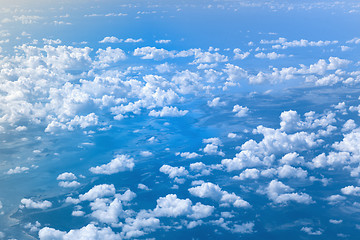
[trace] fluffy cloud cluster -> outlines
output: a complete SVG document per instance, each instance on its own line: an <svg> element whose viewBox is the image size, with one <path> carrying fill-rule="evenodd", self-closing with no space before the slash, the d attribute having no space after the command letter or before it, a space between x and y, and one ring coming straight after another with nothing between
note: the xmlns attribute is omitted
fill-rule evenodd
<svg viewBox="0 0 360 240"><path fill-rule="evenodd" d="M193 195L202 198L210 198L216 201L225 206L230 204L234 206L235 207L247 208L251 206L248 202L244 200L240 197L233 193L231 193L231 194L226 191L222 190L219 186L210 182L205 182L207 183L203 183L199 186L194 187L189 189L189 192Z"/></svg>
<svg viewBox="0 0 360 240"><path fill-rule="evenodd" d="M97 174L104 174L109 175L125 171L131 171L135 165L134 163L134 159L129 157L128 155L118 155L108 163L100 166L94 167L92 167L89 169L92 173Z"/></svg>

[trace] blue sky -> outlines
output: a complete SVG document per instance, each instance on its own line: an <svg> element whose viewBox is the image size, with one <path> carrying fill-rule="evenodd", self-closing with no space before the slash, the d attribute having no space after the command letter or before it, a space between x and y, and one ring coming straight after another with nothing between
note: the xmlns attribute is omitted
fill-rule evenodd
<svg viewBox="0 0 360 240"><path fill-rule="evenodd" d="M17 1L13 3L3 3L0 9L0 180L0 239L34 239L49 240L68 239L287 239L356 239L359 233L360 189L360 140L359 55L360 31L357 27L360 9L357 1L60 1L55 3L40 1L32 3Z"/></svg>

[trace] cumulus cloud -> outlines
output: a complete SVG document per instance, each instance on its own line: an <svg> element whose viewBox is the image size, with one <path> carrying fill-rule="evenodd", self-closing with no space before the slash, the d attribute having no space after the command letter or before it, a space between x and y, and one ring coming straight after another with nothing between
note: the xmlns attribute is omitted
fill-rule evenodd
<svg viewBox="0 0 360 240"><path fill-rule="evenodd" d="M70 172L65 172L63 173L58 175L57 180L75 180L78 178L75 176L76 175Z"/></svg>
<svg viewBox="0 0 360 240"><path fill-rule="evenodd" d="M127 155L116 155L116 157L108 163L96 167L92 167L89 169L92 173L97 174L104 174L109 175L125 171L131 171L135 165L134 163L134 159L130 157Z"/></svg>
<svg viewBox="0 0 360 240"><path fill-rule="evenodd" d="M74 229L67 232L62 231L47 227L42 228L39 232L39 236L40 240L61 240L65 239L72 240L79 239L98 240L102 239L115 240L120 240L123 238L118 234L114 233L112 229L109 227L97 227L93 224L87 224L89 225L83 227L80 229Z"/></svg>
<svg viewBox="0 0 360 240"><path fill-rule="evenodd" d="M244 107L239 105L236 105L234 106L232 111L236 113L235 116L240 117L244 117L248 115L249 109L248 107Z"/></svg>
<svg viewBox="0 0 360 240"><path fill-rule="evenodd" d="M219 148L219 146L222 146L222 143L220 139L218 138L210 138L208 139L203 139L203 143L207 143L207 145L203 148L203 152L209 155L214 155L225 156L225 155Z"/></svg>
<svg viewBox="0 0 360 240"><path fill-rule="evenodd" d="M193 195L202 198L210 198L222 204L227 205L231 204L235 207L247 208L251 206L248 202L244 200L240 197L233 193L231 193L231 194L226 191L222 190L219 186L210 182L205 182L207 183L203 183L199 186L194 187L189 189L189 192Z"/></svg>
<svg viewBox="0 0 360 240"><path fill-rule="evenodd" d="M205 205L198 203L192 206L192 201L189 199L179 199L176 194L169 194L165 197L160 197L157 201L157 205L153 212L155 216L162 217L172 217L187 216L191 218L199 219L209 217L213 212L215 208L213 206Z"/></svg>
<svg viewBox="0 0 360 240"><path fill-rule="evenodd" d="M107 196L111 196L115 195L115 188L113 184L107 185L109 184L100 184L102 185L97 185L92 188L87 192L84 194L79 195L79 200L82 201L93 201L98 198L106 197Z"/></svg>
<svg viewBox="0 0 360 240"><path fill-rule="evenodd" d="M188 171L183 167L173 167L168 165L164 165L160 168L160 172L162 172L168 175L169 175L170 178L181 177L186 177L188 175Z"/></svg>
<svg viewBox="0 0 360 240"><path fill-rule="evenodd" d="M268 53L264 53L263 52L255 54L255 57L258 58L264 59L266 58L271 60L275 60L276 59L285 57L285 54L281 54L274 52Z"/></svg>
<svg viewBox="0 0 360 240"><path fill-rule="evenodd" d="M164 106L162 110L158 111L152 110L150 111L149 116L158 117L178 117L186 115L188 112L188 110L180 110L176 107L170 107Z"/></svg>
<svg viewBox="0 0 360 240"><path fill-rule="evenodd" d="M355 187L351 185L352 186L348 186L341 189L341 192L346 195L349 195L360 196L360 187Z"/></svg>
<svg viewBox="0 0 360 240"><path fill-rule="evenodd" d="M278 204L286 204L289 202L293 201L299 203L305 204L309 204L314 203L312 199L308 194L304 193L293 193L294 189L288 186L277 180L272 180L266 189L266 195L267 193L269 199Z"/></svg>
<svg viewBox="0 0 360 240"><path fill-rule="evenodd" d="M27 167L22 167L18 166L13 169L10 169L5 173L9 174L9 175L22 173L27 171L30 169Z"/></svg>
<svg viewBox="0 0 360 240"><path fill-rule="evenodd" d="M52 207L52 203L46 200L42 201L34 201L31 199L23 198L21 201L21 203L20 208L37 209L46 209Z"/></svg>
<svg viewBox="0 0 360 240"><path fill-rule="evenodd" d="M102 40L98 42L101 43L120 43L124 40L122 39L118 39L117 37L111 36L110 37L106 37Z"/></svg>

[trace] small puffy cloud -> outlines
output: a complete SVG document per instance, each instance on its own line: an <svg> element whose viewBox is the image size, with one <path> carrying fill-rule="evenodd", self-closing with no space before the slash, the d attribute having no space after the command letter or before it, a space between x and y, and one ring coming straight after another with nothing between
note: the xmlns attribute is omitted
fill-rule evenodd
<svg viewBox="0 0 360 240"><path fill-rule="evenodd" d="M253 229L255 225L254 222L247 222L249 223L244 223L240 225L238 224L234 224L234 226L232 230L231 231L235 233L243 233L241 234L249 233L253 233L254 231L254 229Z"/></svg>
<svg viewBox="0 0 360 240"><path fill-rule="evenodd" d="M225 156L225 155L220 149L219 151L219 146L214 144L208 144L204 147L203 152L209 155L214 155Z"/></svg>
<svg viewBox="0 0 360 240"><path fill-rule="evenodd" d="M343 132L347 132L351 131L357 127L357 126L354 120L352 119L350 119L346 121L343 126L342 130Z"/></svg>
<svg viewBox="0 0 360 240"><path fill-rule="evenodd" d="M224 106L226 105L226 102L224 102L220 101L220 97L217 97L213 99L212 100L207 102L207 104L209 107L213 107Z"/></svg>
<svg viewBox="0 0 360 240"><path fill-rule="evenodd" d="M26 131L27 129L27 127L25 126L19 126L14 129L19 132Z"/></svg>
<svg viewBox="0 0 360 240"><path fill-rule="evenodd" d="M207 183L203 183L199 186L194 187L187 190L193 195L202 198L210 198L222 204L226 205L231 204L236 207L240 207L245 208L250 207L249 203L233 193L228 193L227 191L223 191L219 186L210 182L205 182Z"/></svg>
<svg viewBox="0 0 360 240"><path fill-rule="evenodd" d="M153 155L153 153L149 151L142 151L141 150L140 155L144 157L148 157Z"/></svg>
<svg viewBox="0 0 360 240"><path fill-rule="evenodd" d="M44 44L51 45L57 45L62 43L63 42L59 39L53 40L55 39L49 39L43 38L43 40Z"/></svg>
<svg viewBox="0 0 360 240"><path fill-rule="evenodd" d="M211 216L213 212L215 209L213 206L205 205L198 202L199 203L197 203L191 207L192 212L188 217L196 219L200 219L205 218Z"/></svg>
<svg viewBox="0 0 360 240"><path fill-rule="evenodd" d="M85 116L80 116L76 115L68 124L68 130L72 131L73 129L74 131L74 127L78 126L82 129L92 126L94 126L98 124L98 117L95 113L91 113ZM47 130L44 131L47 132Z"/></svg>
<svg viewBox="0 0 360 240"><path fill-rule="evenodd" d="M305 163L304 161L304 157L301 156L300 157L298 153L294 152L290 153L285 154L280 160L281 165L282 164L293 165L301 165Z"/></svg>
<svg viewBox="0 0 360 240"><path fill-rule="evenodd" d="M167 44L171 42L171 40L170 40L160 39L162 40L157 40L154 42L161 44Z"/></svg>
<svg viewBox="0 0 360 240"><path fill-rule="evenodd" d="M341 220L331 219L328 221L333 224L340 224L344 221L340 219Z"/></svg>
<svg viewBox="0 0 360 240"><path fill-rule="evenodd" d="M111 47L107 47L104 51L104 49L100 49L95 53L97 53L96 57L96 61L93 62L94 67L101 68L105 68L109 66L112 64L125 60L127 58L125 53L122 49L118 48L112 49Z"/></svg>
<svg viewBox="0 0 360 240"><path fill-rule="evenodd" d="M228 133L227 137L232 139L237 137L239 136L235 133Z"/></svg>
<svg viewBox="0 0 360 240"><path fill-rule="evenodd" d="M140 48L136 48L133 53L134 56L139 56L143 59L147 59L162 60L168 58L174 58L176 54L176 52L174 51L168 51L164 49L160 49L153 47L142 47Z"/></svg>
<svg viewBox="0 0 360 240"><path fill-rule="evenodd" d="M76 181L61 181L57 184L61 187L68 188L72 188L80 186L80 183Z"/></svg>
<svg viewBox="0 0 360 240"><path fill-rule="evenodd" d="M80 217L85 215L85 212L84 212L80 210L76 210L74 211L73 211L71 215L76 217Z"/></svg>
<svg viewBox="0 0 360 240"><path fill-rule="evenodd" d="M345 201L346 197L342 196L337 194L338 195L332 195L326 198L326 199L329 203L330 204L332 205Z"/></svg>
<svg viewBox="0 0 360 240"><path fill-rule="evenodd" d="M142 38L136 39L130 38L128 38L123 41L126 43L136 43L143 42L143 39Z"/></svg>
<svg viewBox="0 0 360 240"><path fill-rule="evenodd" d="M258 179L260 175L260 171L258 169L252 168L254 169L246 169L238 176L233 177L233 179L238 180L254 179Z"/></svg>
<svg viewBox="0 0 360 240"><path fill-rule="evenodd" d="M271 60L275 60L276 59L285 57L285 54L279 54L275 52L268 53L264 53L263 52L255 54L255 57L258 58L264 59L266 58Z"/></svg>
<svg viewBox="0 0 360 240"><path fill-rule="evenodd" d="M346 195L360 196L360 187L355 187L352 185L345 187L341 189L341 192Z"/></svg>
<svg viewBox="0 0 360 240"><path fill-rule="evenodd" d="M170 178L181 177L186 177L188 175L188 171L183 167L173 167L168 165L164 165L160 168L160 172L167 174Z"/></svg>
<svg viewBox="0 0 360 240"><path fill-rule="evenodd" d="M145 190L146 191L150 191L150 188L144 184L140 183L138 185L138 189Z"/></svg>
<svg viewBox="0 0 360 240"><path fill-rule="evenodd" d="M192 203L190 199L179 199L176 194L169 194L165 197L160 197L157 201L157 205L155 209L153 211L155 215L156 216L177 217L182 215L186 215L190 213L191 213L191 207Z"/></svg>
<svg viewBox="0 0 360 240"><path fill-rule="evenodd" d="M163 110L158 111L152 110L150 111L149 116L158 117L180 117L186 115L188 112L188 110L180 110L176 107L168 107L166 106L161 109Z"/></svg>
<svg viewBox="0 0 360 240"><path fill-rule="evenodd" d="M27 171L30 169L27 167L22 167L18 166L13 169L10 169L5 173L9 175L22 173Z"/></svg>
<svg viewBox="0 0 360 240"><path fill-rule="evenodd" d="M103 199L97 198L99 199L95 199L95 201L90 203L91 209L93 211L91 214L92 217L103 223L112 224L116 223L119 221L119 217L124 214L124 212L121 201L117 198L115 198L112 202L107 199Z"/></svg>
<svg viewBox="0 0 360 240"><path fill-rule="evenodd" d="M203 156L199 154L194 152L179 152L177 153L176 154L176 155L180 155L182 158L191 159L197 158Z"/></svg>
<svg viewBox="0 0 360 240"><path fill-rule="evenodd" d="M34 201L30 199L23 198L21 201L21 203L20 208L37 209L46 209L52 207L52 203L51 202L46 200L42 201Z"/></svg>
<svg viewBox="0 0 360 240"><path fill-rule="evenodd" d="M353 129L350 133L344 135L344 137L342 141L333 143L333 146L336 150L353 153L353 154L360 155L360 145L358 144L360 140L360 128L355 128L357 129Z"/></svg>
<svg viewBox="0 0 360 240"><path fill-rule="evenodd" d="M100 184L102 185L97 185L92 188L87 192L84 194L79 195L79 200L82 201L92 201L98 198L106 197L107 196L111 196L115 195L115 188L113 184L110 185L106 184Z"/></svg>
<svg viewBox="0 0 360 240"><path fill-rule="evenodd" d="M209 155L214 155L225 156L225 155L219 148L219 146L222 146L222 143L220 139L218 138L209 138L207 139L203 139L203 143L207 143L207 145L203 148L203 152Z"/></svg>
<svg viewBox="0 0 360 240"><path fill-rule="evenodd" d="M191 163L190 166L191 171L199 172L202 175L210 175L211 171L210 167L205 165L205 164L201 162L197 162L195 163Z"/></svg>
<svg viewBox="0 0 360 240"><path fill-rule="evenodd" d="M248 107L244 107L239 105L235 105L233 108L232 112L235 112L236 113L235 116L240 117L244 117L248 115L249 109Z"/></svg>
<svg viewBox="0 0 360 240"><path fill-rule="evenodd" d="M59 176L58 174L57 180L64 180L68 181L69 180L74 180L78 178L75 176L76 175L70 172L65 172L61 174Z"/></svg>
<svg viewBox="0 0 360 240"><path fill-rule="evenodd" d="M246 58L250 55L250 52L244 52L240 50L242 49L237 48L236 47L233 51L235 55L234 56L235 61L237 59L238 59L242 60Z"/></svg>
<svg viewBox="0 0 360 240"><path fill-rule="evenodd" d="M94 167L92 167L89 169L92 173L97 174L104 174L109 175L125 171L132 171L133 168L135 164L134 163L134 159L129 157L128 155L116 155L116 157L108 163L100 166Z"/></svg>
<svg viewBox="0 0 360 240"><path fill-rule="evenodd" d="M215 208L212 206L206 205L199 203L192 205L192 201L189 199L179 199L176 194L168 194L167 196L161 197L157 200L157 204L156 208L152 211L155 216L160 217L171 217L186 216L190 218L199 219L205 218L210 216L213 212Z"/></svg>
<svg viewBox="0 0 360 240"><path fill-rule="evenodd" d="M310 235L322 235L323 231L322 229L316 230L315 232L315 229L314 231L312 227L302 227L301 230L302 231Z"/></svg>
<svg viewBox="0 0 360 240"><path fill-rule="evenodd" d="M85 226L80 229L75 229L71 230L68 232L60 231L53 228L46 227L42 228L39 232L39 239L42 240L77 240L81 239L94 240L104 239L111 240L120 240L123 238L118 234L113 232L111 228L109 227L97 227L93 224L92 223Z"/></svg>
<svg viewBox="0 0 360 240"><path fill-rule="evenodd" d="M282 204L286 204L290 201L293 201L298 203L309 204L313 203L312 199L308 194L304 193L293 193L294 189L288 186L277 180L272 180L266 189L266 193L267 193L269 199L273 201L275 203Z"/></svg>
<svg viewBox="0 0 360 240"><path fill-rule="evenodd" d="M231 159L223 159L221 162L222 165L226 167L227 171L229 172L237 170L240 170L247 167L252 167L264 165L264 164L267 165L272 161L268 161L272 159L268 157L263 159L263 161L261 161L259 157L255 155L252 151L244 150L238 153L237 153L235 157Z"/></svg>
<svg viewBox="0 0 360 240"><path fill-rule="evenodd" d="M306 178L308 173L307 171L302 169L303 168L295 168L289 165L285 165L278 168L278 174L279 178L302 178L302 179Z"/></svg>
<svg viewBox="0 0 360 240"><path fill-rule="evenodd" d="M124 40L122 39L118 39L117 37L111 36L110 37L106 37L98 43L120 43Z"/></svg>

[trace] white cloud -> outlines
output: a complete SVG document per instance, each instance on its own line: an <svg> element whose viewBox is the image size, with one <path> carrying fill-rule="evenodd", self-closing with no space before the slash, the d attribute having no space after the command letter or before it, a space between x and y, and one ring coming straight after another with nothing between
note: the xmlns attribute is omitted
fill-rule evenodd
<svg viewBox="0 0 360 240"><path fill-rule="evenodd" d="M149 157L153 155L153 153L149 151L142 151L141 150L140 155L144 157Z"/></svg>
<svg viewBox="0 0 360 240"><path fill-rule="evenodd" d="M266 58L271 60L275 60L276 59L285 57L285 54L279 54L275 52L267 53L260 52L260 53L255 54L255 57L258 58L264 59Z"/></svg>
<svg viewBox="0 0 360 240"><path fill-rule="evenodd" d="M58 174L57 180L75 180L78 178L75 176L76 175L70 172L65 172L63 173L59 175Z"/></svg>
<svg viewBox="0 0 360 240"><path fill-rule="evenodd" d="M97 185L90 189L87 193L79 195L79 200L82 201L93 201L98 198L101 198L107 196L114 196L116 191L114 186L113 184L107 185L109 184L100 184L102 185Z"/></svg>
<svg viewBox="0 0 360 240"><path fill-rule="evenodd" d="M186 177L188 175L188 171L183 167L173 167L168 165L164 165L160 168L160 172L162 172L168 175L169 175L170 178L181 177Z"/></svg>
<svg viewBox="0 0 360 240"><path fill-rule="evenodd" d="M244 107L239 105L235 105L233 108L232 112L235 112L236 113L235 116L240 117L244 117L248 115L249 109L248 107Z"/></svg>
<svg viewBox="0 0 360 240"><path fill-rule="evenodd" d="M60 231L53 228L46 227L42 228L39 232L39 236L40 240L64 240L62 239L71 240L100 240L104 239L111 240L120 240L123 238L118 234L114 233L110 227L106 227L102 228L101 227L97 227L93 224L87 224L89 225L85 226L80 229L76 229L71 230L68 232Z"/></svg>
<svg viewBox="0 0 360 240"><path fill-rule="evenodd" d="M239 49L240 48L235 48L233 51L235 55L234 58L235 60L238 59L242 60L246 58L250 55L250 52L244 52Z"/></svg>
<svg viewBox="0 0 360 240"><path fill-rule="evenodd" d="M136 43L143 42L143 39L142 38L136 39L130 38L128 38L123 41L126 43Z"/></svg>
<svg viewBox="0 0 360 240"><path fill-rule="evenodd" d="M46 209L52 207L52 203L46 200L42 201L34 201L30 199L23 198L22 200L21 198L21 203L20 208L37 209Z"/></svg>
<svg viewBox="0 0 360 240"><path fill-rule="evenodd" d="M122 39L118 39L117 37L111 36L110 37L106 37L98 43L120 43L124 40Z"/></svg>
<svg viewBox="0 0 360 240"><path fill-rule="evenodd" d="M294 189L288 186L277 180L272 180L266 189L266 193L267 193L269 199L278 204L286 204L290 201L293 201L299 203L305 204L309 204L314 203L312 199L308 194L304 193L293 193Z"/></svg>
<svg viewBox="0 0 360 240"><path fill-rule="evenodd" d="M224 106L226 105L226 102L224 102L220 101L220 97L217 97L213 99L212 100L207 102L207 104L209 107L213 107Z"/></svg>
<svg viewBox="0 0 360 240"><path fill-rule="evenodd" d="M258 179L260 174L260 171L258 169L252 168L254 169L246 169L238 176L233 177L233 179L238 180L254 179Z"/></svg>
<svg viewBox="0 0 360 240"><path fill-rule="evenodd" d="M253 222L247 222L249 223L244 223L240 225L238 224L234 224L234 229L233 227L232 232L237 233L243 233L241 234L249 233L253 233L254 231L254 229L253 229L255 225Z"/></svg>
<svg viewBox="0 0 360 240"><path fill-rule="evenodd" d="M57 184L61 187L68 188L72 188L80 186L80 183L76 181L61 181Z"/></svg>
<svg viewBox="0 0 360 240"><path fill-rule="evenodd" d="M302 179L306 178L308 173L307 171L302 169L303 168L295 168L291 166L287 165L285 165L278 168L278 174L279 178L302 178Z"/></svg>
<svg viewBox="0 0 360 240"><path fill-rule="evenodd" d="M105 50L101 49L99 49L96 53L96 59L93 63L94 67L99 68L105 68L109 66L112 64L125 60L127 57L125 53L122 49L117 48L113 49L111 47L107 47Z"/></svg>
<svg viewBox="0 0 360 240"><path fill-rule="evenodd" d="M188 112L188 110L180 110L176 107L168 107L166 106L161 109L163 110L158 111L152 110L150 111L149 116L158 117L180 117L186 115Z"/></svg>
<svg viewBox="0 0 360 240"><path fill-rule="evenodd" d="M157 40L154 42L161 44L167 44L171 42L171 40L167 40L161 39L162 40Z"/></svg>
<svg viewBox="0 0 360 240"><path fill-rule="evenodd" d="M340 224L344 221L340 219L341 220L331 219L328 221L333 224Z"/></svg>
<svg viewBox="0 0 360 240"><path fill-rule="evenodd" d="M205 182L207 183L203 183L199 186L194 187L189 189L189 192L193 195L202 198L210 198L221 203L222 204L227 205L231 204L235 207L238 207L247 208L251 206L249 203L233 193L228 193L227 191L223 191L219 186L210 182Z"/></svg>
<svg viewBox="0 0 360 240"><path fill-rule="evenodd" d="M209 217L213 212L215 208L213 206L205 205L198 203L192 206L192 201L189 199L179 199L176 194L169 194L165 197L160 197L157 201L157 205L153 212L154 215L160 217L172 217L187 216L190 218L199 219Z"/></svg>
<svg viewBox="0 0 360 240"><path fill-rule="evenodd" d="M329 203L330 204L334 205L335 204L342 202L347 198L343 196L336 194L338 195L332 195L326 198L326 199Z"/></svg>
<svg viewBox="0 0 360 240"><path fill-rule="evenodd" d="M333 146L336 150L353 153L353 154L360 155L360 145L358 144L360 140L360 128L355 128L357 129L353 129L350 133L344 134L344 137L342 141L333 143Z"/></svg>
<svg viewBox="0 0 360 240"><path fill-rule="evenodd" d="M109 199L101 199L97 198L99 199L95 199L95 201L90 203L91 209L93 211L91 214L92 217L103 223L111 224L112 223L116 223L120 220L119 219L120 216L125 214L123 210L121 201L117 198L116 198L112 201L107 200Z"/></svg>
<svg viewBox="0 0 360 240"><path fill-rule="evenodd" d="M341 189L341 192L346 195L349 195L360 196L360 187L355 187L351 185L352 186L348 186Z"/></svg>
<svg viewBox="0 0 360 240"><path fill-rule="evenodd" d="M155 215L156 216L177 217L182 215L186 215L191 213L191 207L192 203L190 199L179 199L176 194L169 194L165 197L160 197L157 201L157 205L155 209L153 211Z"/></svg>
<svg viewBox="0 0 360 240"><path fill-rule="evenodd" d="M348 132L356 128L357 126L354 120L352 119L350 119L346 121L343 126L342 131L344 132Z"/></svg>
<svg viewBox="0 0 360 240"><path fill-rule="evenodd" d="M197 158L203 156L198 154L199 153L191 152L192 153L188 152L180 152L182 153L178 152L180 153L176 153L176 155L179 155L184 158L188 159L192 159Z"/></svg>
<svg viewBox="0 0 360 240"><path fill-rule="evenodd" d="M97 174L104 174L109 175L125 171L132 171L133 167L135 166L134 161L134 159L129 157L128 155L116 155L116 157L108 163L100 166L94 167L92 167L89 169L92 173Z"/></svg>
<svg viewBox="0 0 360 240"><path fill-rule="evenodd" d="M315 232L315 229L314 231L312 227L302 227L301 230L302 231L310 235L322 235L323 231L322 229L316 230Z"/></svg>
<svg viewBox="0 0 360 240"><path fill-rule="evenodd" d="M138 185L138 189L145 190L146 191L150 191L149 187L144 184L140 183Z"/></svg>
<svg viewBox="0 0 360 240"><path fill-rule="evenodd" d="M27 167L22 167L18 166L13 169L9 169L6 173L7 174L9 174L9 175L22 173L27 171L30 169Z"/></svg>

